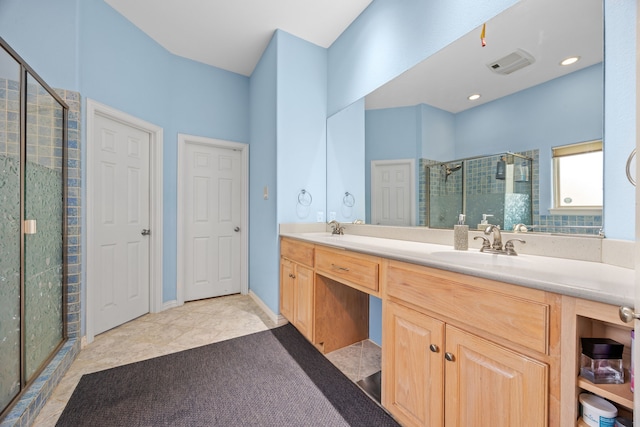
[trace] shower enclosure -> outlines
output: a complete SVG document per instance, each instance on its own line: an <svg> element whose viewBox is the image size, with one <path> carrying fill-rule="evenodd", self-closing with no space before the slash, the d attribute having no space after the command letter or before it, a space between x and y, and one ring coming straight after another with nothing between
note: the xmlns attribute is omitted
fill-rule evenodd
<svg viewBox="0 0 640 427"><path fill-rule="evenodd" d="M0 419L39 373L65 340L64 253L65 148L68 107L5 42L0 38Z"/></svg>
<svg viewBox="0 0 640 427"><path fill-rule="evenodd" d="M425 170L427 186L426 203L428 226L432 228L452 228L461 213L466 215L466 222L473 230L481 223L483 215L487 215L488 223L498 225L505 230L511 230L517 224L532 225L532 159L515 153L502 153L494 155L477 157L427 165Z"/></svg>

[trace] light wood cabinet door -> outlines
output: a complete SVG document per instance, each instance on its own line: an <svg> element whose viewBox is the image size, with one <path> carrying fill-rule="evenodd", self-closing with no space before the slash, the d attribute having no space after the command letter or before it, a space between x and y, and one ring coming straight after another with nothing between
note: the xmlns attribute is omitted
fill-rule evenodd
<svg viewBox="0 0 640 427"><path fill-rule="evenodd" d="M281 257L280 284L280 313L296 327L307 339L312 340L313 324L314 273L312 269L296 263Z"/></svg>
<svg viewBox="0 0 640 427"><path fill-rule="evenodd" d="M313 310L313 295L314 275L313 270L300 265L295 265L294 275L295 297L294 324L297 328L307 339L312 340Z"/></svg>
<svg viewBox="0 0 640 427"><path fill-rule="evenodd" d="M294 321L294 313L295 271L294 263L281 257L280 280L280 313L288 320L293 323Z"/></svg>
<svg viewBox="0 0 640 427"><path fill-rule="evenodd" d="M384 309L383 358L383 388L382 403L404 426L430 426L439 427L443 425L443 380L444 323L418 312L400 305L385 301Z"/></svg>
<svg viewBox="0 0 640 427"><path fill-rule="evenodd" d="M490 342L451 326L446 326L446 349L448 356L445 365L445 427L514 427L541 427L547 425L548 413L547 397L548 393L548 368L545 364Z"/></svg>

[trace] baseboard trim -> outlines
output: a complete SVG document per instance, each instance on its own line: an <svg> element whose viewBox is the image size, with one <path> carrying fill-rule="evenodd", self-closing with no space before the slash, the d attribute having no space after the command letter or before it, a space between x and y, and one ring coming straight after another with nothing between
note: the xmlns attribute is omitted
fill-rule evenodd
<svg viewBox="0 0 640 427"><path fill-rule="evenodd" d="M281 326L287 324L289 321L280 314L277 314L272 311L253 291L249 290L249 295L254 301L265 313L277 326Z"/></svg>
<svg viewBox="0 0 640 427"><path fill-rule="evenodd" d="M162 303L161 311L163 311L180 306L182 304L179 304L177 300L173 300Z"/></svg>

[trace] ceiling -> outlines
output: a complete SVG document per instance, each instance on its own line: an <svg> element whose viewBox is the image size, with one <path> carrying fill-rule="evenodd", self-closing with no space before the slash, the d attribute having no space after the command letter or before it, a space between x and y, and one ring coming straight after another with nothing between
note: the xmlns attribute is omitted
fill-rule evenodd
<svg viewBox="0 0 640 427"><path fill-rule="evenodd" d="M423 103L454 113L494 100L597 63L603 61L603 0L522 0L486 23L486 46L482 48L480 37L482 27L477 28L366 97L366 109L372 109L411 106ZM509 75L498 75L489 70L488 64L509 54L519 48L534 56L535 62ZM559 66L560 60L573 55L581 55L581 60L572 66ZM481 99L471 103L466 97L475 93L481 94Z"/></svg>
<svg viewBox="0 0 640 427"><path fill-rule="evenodd" d="M602 0L522 0L487 23L485 48L480 43L480 26L366 97L366 109L386 108L415 105L423 103L454 113L491 101L602 61L603 57L603 37ZM104 0L111 6L144 32L173 54L247 76L251 74L276 28L325 48L329 47L373 0L366 0L147 0ZM533 64L510 75L496 75L486 65L520 48L529 53L536 59ZM560 67L558 63L569 55L580 55L582 60L570 67ZM482 98L472 103L466 98L473 93L480 93Z"/></svg>
<svg viewBox="0 0 640 427"><path fill-rule="evenodd" d="M148 35L173 54L247 76L251 74L276 29L281 30L325 48L329 47L338 37L373 0L201 0L104 0L112 7Z"/></svg>

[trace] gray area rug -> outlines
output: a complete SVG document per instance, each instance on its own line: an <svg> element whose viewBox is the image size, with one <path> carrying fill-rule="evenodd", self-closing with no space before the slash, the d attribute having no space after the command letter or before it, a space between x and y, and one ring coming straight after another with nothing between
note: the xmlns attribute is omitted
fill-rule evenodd
<svg viewBox="0 0 640 427"><path fill-rule="evenodd" d="M94 373L83 376L58 421L57 426L335 426L399 426L390 416L323 356L289 324L279 328Z"/></svg>

